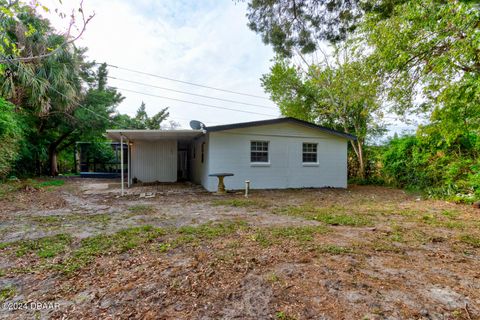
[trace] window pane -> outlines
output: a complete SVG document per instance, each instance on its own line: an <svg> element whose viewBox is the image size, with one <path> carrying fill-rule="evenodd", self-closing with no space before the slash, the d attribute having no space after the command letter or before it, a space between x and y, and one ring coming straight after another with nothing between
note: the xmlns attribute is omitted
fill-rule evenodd
<svg viewBox="0 0 480 320"><path fill-rule="evenodd" d="M315 143L303 143L302 148L302 160L305 164L305 162L310 163L314 162L315 164L317 161L317 144Z"/></svg>
<svg viewBox="0 0 480 320"><path fill-rule="evenodd" d="M268 141L251 141L251 162L268 162Z"/></svg>

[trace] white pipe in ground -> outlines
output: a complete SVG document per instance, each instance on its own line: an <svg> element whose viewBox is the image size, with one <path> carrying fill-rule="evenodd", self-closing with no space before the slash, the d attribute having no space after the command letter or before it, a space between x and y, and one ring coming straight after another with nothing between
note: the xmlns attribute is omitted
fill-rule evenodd
<svg viewBox="0 0 480 320"><path fill-rule="evenodd" d="M250 185L250 181L248 180L246 180L245 183L245 197L248 198L249 194Z"/></svg>

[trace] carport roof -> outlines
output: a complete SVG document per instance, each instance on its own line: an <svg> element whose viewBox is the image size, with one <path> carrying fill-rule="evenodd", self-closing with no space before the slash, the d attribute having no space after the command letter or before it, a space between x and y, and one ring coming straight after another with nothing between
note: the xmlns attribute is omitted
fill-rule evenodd
<svg viewBox="0 0 480 320"><path fill-rule="evenodd" d="M123 137L131 141L140 140L154 141L157 140L189 140L195 138L204 134L204 130L120 130L116 129L114 130L107 130L107 137L114 141L120 141L120 138L123 134Z"/></svg>

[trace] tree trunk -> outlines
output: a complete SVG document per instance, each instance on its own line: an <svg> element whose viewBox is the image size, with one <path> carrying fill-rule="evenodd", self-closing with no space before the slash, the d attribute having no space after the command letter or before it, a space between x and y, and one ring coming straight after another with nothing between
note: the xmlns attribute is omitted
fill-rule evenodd
<svg viewBox="0 0 480 320"><path fill-rule="evenodd" d="M50 144L48 149L49 157L49 161L50 175L52 176L56 176L59 174L58 169L57 157L58 153L58 146L75 130L71 130L73 131L66 132L55 141L51 143Z"/></svg>
<svg viewBox="0 0 480 320"><path fill-rule="evenodd" d="M49 159L50 175L53 176L57 176L59 172L58 172L57 153L57 147L55 144L51 144L49 148Z"/></svg>
<svg viewBox="0 0 480 320"><path fill-rule="evenodd" d="M363 179L365 178L365 167L363 149L363 145L361 141L359 140L357 140L358 153L359 169L359 177Z"/></svg>

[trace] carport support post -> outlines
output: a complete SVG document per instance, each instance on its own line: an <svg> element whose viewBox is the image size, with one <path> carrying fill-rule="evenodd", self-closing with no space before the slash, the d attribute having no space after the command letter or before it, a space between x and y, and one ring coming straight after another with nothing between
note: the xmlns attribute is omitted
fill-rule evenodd
<svg viewBox="0 0 480 320"><path fill-rule="evenodd" d="M131 167L130 150L130 141L131 140L127 139L127 175L127 187L130 188L131 182Z"/></svg>
<svg viewBox="0 0 480 320"><path fill-rule="evenodd" d="M121 196L124 196L124 158L123 139L123 134L120 134L120 143L121 165Z"/></svg>

